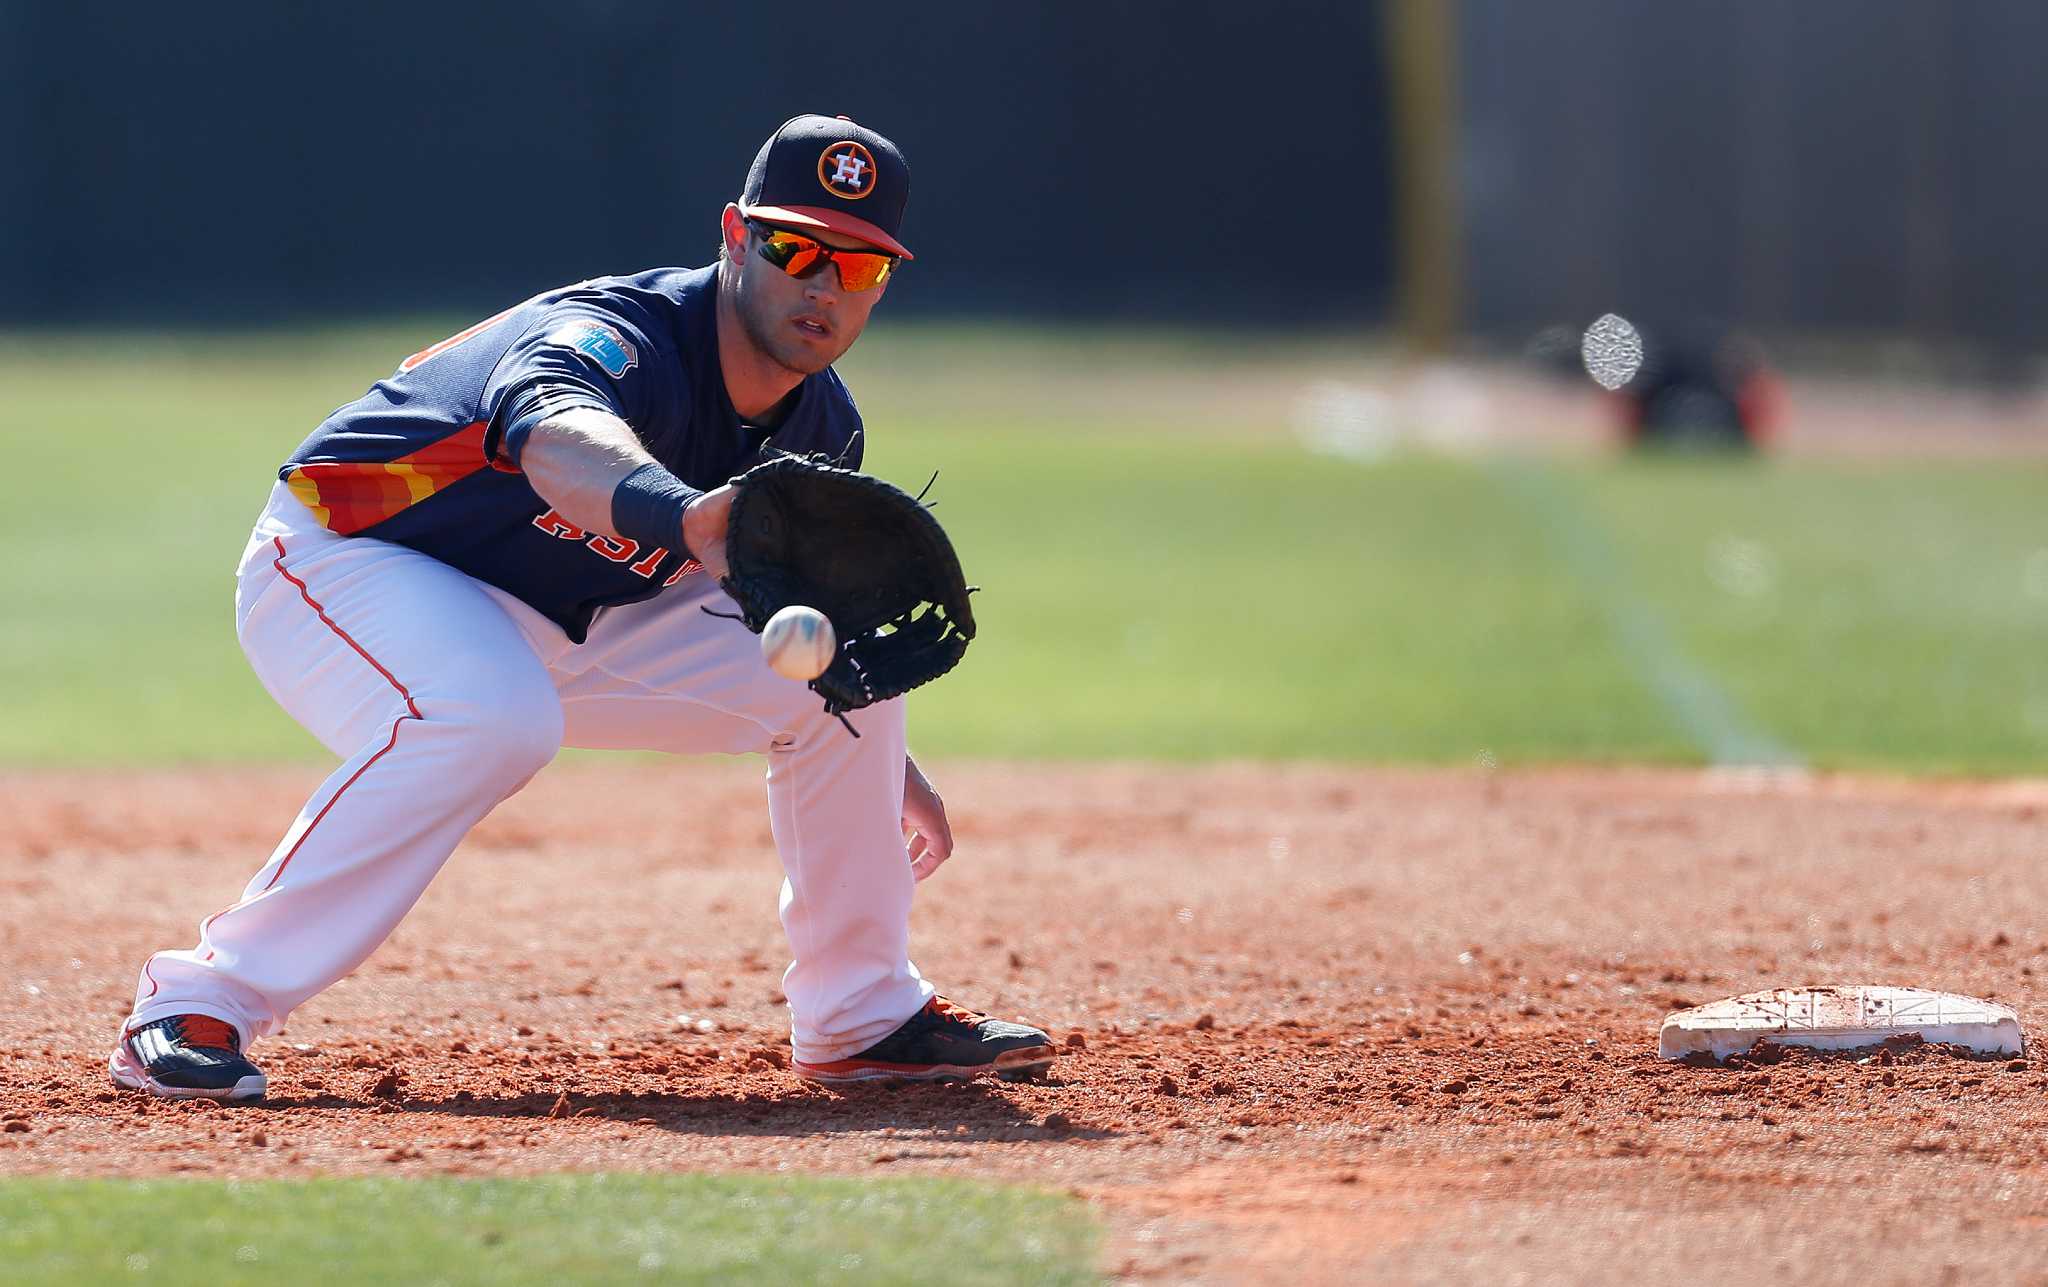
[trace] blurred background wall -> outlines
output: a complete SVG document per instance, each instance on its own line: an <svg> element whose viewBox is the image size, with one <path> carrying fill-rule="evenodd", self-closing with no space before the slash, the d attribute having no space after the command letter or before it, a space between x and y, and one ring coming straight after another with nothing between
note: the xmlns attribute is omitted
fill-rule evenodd
<svg viewBox="0 0 2048 1287"><path fill-rule="evenodd" d="M1384 71L1377 10L1341 0L949 6L925 11L802 2L721 6L579 0L506 0L486 6L368 0L360 4L66 5L0 0L0 322L258 322L329 315L484 309L563 280L712 257L718 208L736 194L755 150L781 120L800 111L847 113L902 144L914 170L906 237L920 258L891 310L1373 322L1384 315L1391 263ZM1283 250L1309 223L1343 231L1335 273Z"/></svg>
<svg viewBox="0 0 2048 1287"><path fill-rule="evenodd" d="M1464 213L1465 325L1481 333L1511 339L1549 321L1583 321L1610 309L1638 319L1705 314L1771 334L1828 332L2016 352L2048 336L2040 299L2048 278L2048 159L2038 125L2048 118L2048 80L2038 65L2048 42L2048 6L2033 0L1801 0L1797 3L1599 0L1534 5L1513 0L1463 0L1457 5L1458 199Z"/></svg>
<svg viewBox="0 0 2048 1287"><path fill-rule="evenodd" d="M2044 337L2039 297L2048 281L2048 167L2033 124L2048 115L2048 8L2033 0L1721 0L1295 0L955 6L906 16L804 0L722 8L599 0L509 0L486 7L368 1L352 5L66 5L0 0L0 323L241 323L420 311L467 313L564 279L709 257L716 213L772 125L799 109L848 113L897 137L915 167L908 236L922 255L892 311L1374 326L1395 317L1438 343L1471 336L1514 345L1548 322L1581 324L1608 309L1648 320L1704 317L1774 336L1828 331L2020 354Z"/></svg>

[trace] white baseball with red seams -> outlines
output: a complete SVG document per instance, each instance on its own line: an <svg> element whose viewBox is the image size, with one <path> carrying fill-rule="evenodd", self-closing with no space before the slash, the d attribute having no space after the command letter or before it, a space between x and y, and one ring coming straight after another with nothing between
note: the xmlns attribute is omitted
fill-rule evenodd
<svg viewBox="0 0 2048 1287"><path fill-rule="evenodd" d="M658 597L601 611L581 646L527 604L424 553L379 539L336 537L281 483L273 492L240 562L236 600L238 637L260 680L280 705L344 761L317 790L236 904L205 919L197 947L156 953L143 968L128 1028L175 1014L203 1014L234 1024L246 1043L278 1030L295 1007L354 970L401 921L465 833L567 747L766 754L771 830L786 873L779 907L794 957L785 977L795 1057L816 1064L855 1054L887 1035L934 992L907 956L913 877L901 828L906 752L903 700L880 702L863 713L859 738L850 737L804 684L773 673L746 627L699 609L731 606L711 579L696 571Z"/></svg>
<svg viewBox="0 0 2048 1287"><path fill-rule="evenodd" d="M804 682L817 678L831 665L837 645L836 636L828 619L815 608L793 604L780 609L765 623L760 644L764 658L772 670L785 677Z"/></svg>

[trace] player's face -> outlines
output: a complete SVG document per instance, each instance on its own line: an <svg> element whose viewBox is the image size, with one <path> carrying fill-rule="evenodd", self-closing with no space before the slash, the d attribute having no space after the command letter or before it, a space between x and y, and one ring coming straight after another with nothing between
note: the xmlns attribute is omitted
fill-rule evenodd
<svg viewBox="0 0 2048 1287"><path fill-rule="evenodd" d="M807 278L793 278L758 254L759 235L729 209L725 227L727 256L737 270L735 294L738 315L751 343L766 357L789 371L807 375L823 370L843 355L860 335L872 310L886 292L887 282L862 292L845 290L837 264L828 264ZM871 251L877 248L849 236L803 228L801 233L836 249Z"/></svg>

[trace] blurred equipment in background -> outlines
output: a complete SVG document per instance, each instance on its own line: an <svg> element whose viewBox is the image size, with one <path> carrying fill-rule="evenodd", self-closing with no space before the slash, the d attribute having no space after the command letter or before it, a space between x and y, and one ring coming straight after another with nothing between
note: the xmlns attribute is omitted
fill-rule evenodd
<svg viewBox="0 0 2048 1287"><path fill-rule="evenodd" d="M1561 324L1540 330L1524 350L1531 360L1560 378L1575 381L1588 377L1603 390L1615 411L1622 440L1631 447L1747 451L1769 446L1780 419L1781 384L1754 338L1720 325L1699 321L1638 326L1616 313L1606 313L1581 331Z"/></svg>
<svg viewBox="0 0 2048 1287"><path fill-rule="evenodd" d="M1752 450L1767 446L1776 422L1779 399L1778 384L1755 341L1741 334L1697 325L1664 327L1647 331L1642 338L1642 363L1635 375L1616 390L1626 442L1635 447L1719 450Z"/></svg>

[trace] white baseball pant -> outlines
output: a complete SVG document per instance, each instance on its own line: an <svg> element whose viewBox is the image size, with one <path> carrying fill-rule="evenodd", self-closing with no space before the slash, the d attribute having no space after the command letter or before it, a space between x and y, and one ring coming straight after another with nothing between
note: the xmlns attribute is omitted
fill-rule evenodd
<svg viewBox="0 0 2048 1287"><path fill-rule="evenodd" d="M903 700L878 704L858 714L861 738L851 738L806 686L769 671L752 632L698 609L732 607L710 578L698 572L650 600L602 611L582 646L525 603L413 549L374 539L335 537L281 484L259 520L239 567L236 602L238 637L260 680L282 707L344 761L316 792L236 904L205 919L196 948L156 953L143 968L129 1027L174 1014L203 1013L235 1025L246 1043L280 1028L291 1010L351 972L395 929L464 835L567 746L694 753L765 753L771 829L785 870L779 909L793 954L784 981L797 1059L823 1063L862 1051L920 1008L933 991L906 954L914 882L900 826L906 756Z"/></svg>

